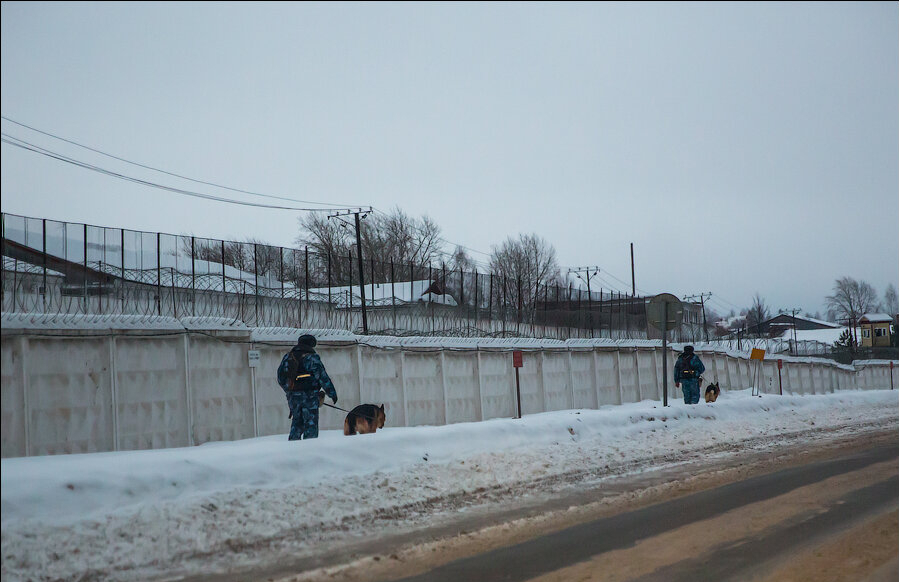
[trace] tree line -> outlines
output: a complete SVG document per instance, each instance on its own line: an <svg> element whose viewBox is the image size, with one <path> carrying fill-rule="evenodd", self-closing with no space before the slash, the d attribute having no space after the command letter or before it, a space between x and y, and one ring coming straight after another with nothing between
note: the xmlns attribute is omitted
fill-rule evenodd
<svg viewBox="0 0 899 582"><path fill-rule="evenodd" d="M465 287L473 288L472 276L478 271L478 264L462 245L448 251L439 225L426 214L415 218L397 206L388 212L369 212L360 222L359 238L365 260L366 283L430 278L442 285L441 291L452 295L460 305L465 303ZM323 213L308 213L298 219L299 232L295 240L300 252L313 256L285 261L281 249L251 238L244 242L198 242L191 251L196 258L223 263L245 271L256 272L261 276L277 275L300 284L344 284L358 276L356 225L345 217L330 217ZM535 305L543 292L544 299L549 288L566 289L571 283L562 274L554 246L535 233L508 237L492 249L486 267L480 270L495 277L497 286L492 292L513 297L524 308ZM885 312L895 319L898 311L896 286L889 284L881 297L870 283L845 276L835 280L831 294L825 297L826 319L853 329L862 315L872 312ZM732 310L730 317L736 319L734 327L750 333L775 315L760 294L756 292L749 307L741 310L739 319ZM709 307L707 311L709 326L724 318ZM823 319L822 314L803 312L804 317ZM455 284L451 283L447 273L456 274Z"/></svg>
<svg viewBox="0 0 899 582"><path fill-rule="evenodd" d="M870 313L884 313L893 319L894 330L899 324L899 300L896 288L893 284L888 284L882 296L878 294L874 286L863 280L857 280L846 275L835 280L831 293L825 297L826 317L828 321L845 325L847 329L846 337L840 340L847 346L858 346L857 328L859 320L863 315ZM735 322L735 327L751 334L754 329L760 329L762 324L775 316L763 297L756 292L749 308L741 310L742 319ZM805 318L824 319L820 313L803 312ZM893 331L892 345L896 345L895 331ZM778 313L790 313L782 310ZM731 317L735 316L735 312L731 312Z"/></svg>

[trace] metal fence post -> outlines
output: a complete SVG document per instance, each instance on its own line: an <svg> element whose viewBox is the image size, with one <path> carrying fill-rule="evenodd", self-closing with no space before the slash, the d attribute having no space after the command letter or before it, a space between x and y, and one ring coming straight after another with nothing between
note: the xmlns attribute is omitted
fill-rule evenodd
<svg viewBox="0 0 899 582"><path fill-rule="evenodd" d="M87 274L88 270L87 259L88 261L87 235L88 229L87 224L83 224L83 288L82 309L86 315L88 312L88 307L89 303L88 294Z"/></svg>
<svg viewBox="0 0 899 582"><path fill-rule="evenodd" d="M43 306L43 311L46 312L47 308L47 255L46 238L47 240L46 231L46 219L42 219L42 260L43 282L43 290L42 294ZM14 271L18 272L18 262ZM26 223L25 229L27 234L27 221Z"/></svg>
<svg viewBox="0 0 899 582"><path fill-rule="evenodd" d="M196 316L196 295L195 272L195 237L191 235L191 286L192 290L191 299L191 315Z"/></svg>
<svg viewBox="0 0 899 582"><path fill-rule="evenodd" d="M157 313L160 317L162 313L161 308L161 234L157 232L156 240L157 270Z"/></svg>
<svg viewBox="0 0 899 582"><path fill-rule="evenodd" d="M225 245L225 241L221 239L221 249L222 271L222 287L223 309L222 313L223 317L227 317L227 297L226 274L226 264L225 260L226 254Z"/></svg>
<svg viewBox="0 0 899 582"><path fill-rule="evenodd" d="M173 314L176 319L178 318L177 309L176 295L175 282L175 271L173 267L170 267L170 272L172 283L171 289L172 291L173 310Z"/></svg>
<svg viewBox="0 0 899 582"><path fill-rule="evenodd" d="M396 321L396 305L395 284L395 280L394 261L391 257L390 264L391 295L392 313L392 327L395 333L397 328Z"/></svg>

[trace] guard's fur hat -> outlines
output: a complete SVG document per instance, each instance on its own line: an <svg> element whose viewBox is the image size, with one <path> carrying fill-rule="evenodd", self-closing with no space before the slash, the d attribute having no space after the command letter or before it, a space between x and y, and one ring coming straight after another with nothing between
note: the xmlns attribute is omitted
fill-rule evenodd
<svg viewBox="0 0 899 582"><path fill-rule="evenodd" d="M298 339L297 344L302 347L313 348L317 345L317 341L315 337L308 334L303 334Z"/></svg>

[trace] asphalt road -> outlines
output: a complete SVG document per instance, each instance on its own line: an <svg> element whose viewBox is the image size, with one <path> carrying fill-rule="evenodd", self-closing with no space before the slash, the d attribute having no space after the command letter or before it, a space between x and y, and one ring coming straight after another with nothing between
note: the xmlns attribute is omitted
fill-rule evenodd
<svg viewBox="0 0 899 582"><path fill-rule="evenodd" d="M899 444L895 440L837 458L807 463L574 526L524 542L444 564L413 577L401 578L407 582L510 581L621 580L645 582L714 581L764 579L816 544L823 544L866 521L899 509ZM889 535L894 528L888 523L886 530Z"/></svg>

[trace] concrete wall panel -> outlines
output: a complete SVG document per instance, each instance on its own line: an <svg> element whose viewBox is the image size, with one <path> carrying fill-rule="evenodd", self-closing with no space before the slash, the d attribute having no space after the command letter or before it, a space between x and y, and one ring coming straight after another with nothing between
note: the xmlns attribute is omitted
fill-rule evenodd
<svg viewBox="0 0 899 582"><path fill-rule="evenodd" d="M2 435L2 447L0 453L3 458L24 456L28 454L26 447L26 420L24 355L28 350L27 339L23 337L11 337L3 336L2 341L2 349L0 349L0 379L2 379L2 392L0 392L0 435Z"/></svg>
<svg viewBox="0 0 899 582"><path fill-rule="evenodd" d="M619 375L619 353L616 351L597 351L595 354L596 365L598 370L597 377L597 391L599 399L599 406L621 404L621 399L618 385ZM633 359L633 353L623 353L622 356L626 359Z"/></svg>
<svg viewBox="0 0 899 582"><path fill-rule="evenodd" d="M542 360L538 352L530 351L523 351L523 365L519 370L519 374L522 415L534 414L544 411L544 399L542 375ZM507 366L512 367L512 353L507 353ZM514 368L513 370L513 387L514 385Z"/></svg>
<svg viewBox="0 0 899 582"><path fill-rule="evenodd" d="M405 362L404 367L406 398L407 426L431 425L441 425L446 422L443 377L440 352L405 352L404 356Z"/></svg>
<svg viewBox="0 0 899 582"><path fill-rule="evenodd" d="M229 441L255 437L255 423L253 389L250 369L247 364L247 345L224 343L216 340L193 336L189 341L189 378L194 418L193 427L194 445L212 441Z"/></svg>
<svg viewBox="0 0 899 582"><path fill-rule="evenodd" d="M27 412L30 435L30 455L48 455L66 453L84 453L114 450L114 424L112 402L112 382L110 368L110 351L107 339L33 338L28 341L29 352L26 358L26 373L29 379L28 408Z"/></svg>
<svg viewBox="0 0 899 582"><path fill-rule="evenodd" d="M474 422L481 419L481 402L478 379L477 359L469 352L458 352L446 351L444 355L444 375L446 383L446 404L447 424L462 422Z"/></svg>
<svg viewBox="0 0 899 582"><path fill-rule="evenodd" d="M490 352L482 351L480 360L481 368L482 410L484 419L497 418L508 418L516 416L517 410L514 398L515 386L514 370L512 366L512 355L507 352Z"/></svg>
<svg viewBox="0 0 899 582"><path fill-rule="evenodd" d="M638 370L637 365L637 354L636 350L621 349L620 352L620 364L619 364L621 383L621 397L622 403L626 403L637 402L641 400Z"/></svg>
<svg viewBox="0 0 899 582"><path fill-rule="evenodd" d="M577 408L594 409L598 407L597 396L595 385L596 374L594 368L594 363L593 352L575 351L577 352L570 352L570 363L571 379L573 386L573 393L574 397L573 408Z"/></svg>
<svg viewBox="0 0 899 582"><path fill-rule="evenodd" d="M189 413L187 399L185 370L186 366L185 355L181 338L115 338L116 401L119 451L189 446Z"/></svg>
<svg viewBox="0 0 899 582"><path fill-rule="evenodd" d="M544 406L543 411L565 410L573 408L568 365L568 352L550 351L544 351L542 363L542 378L544 386Z"/></svg>
<svg viewBox="0 0 899 582"><path fill-rule="evenodd" d="M662 397L659 386L655 363L654 352L649 350L638 350L636 356L638 368L639 382L639 390L640 400L653 399L661 400Z"/></svg>

